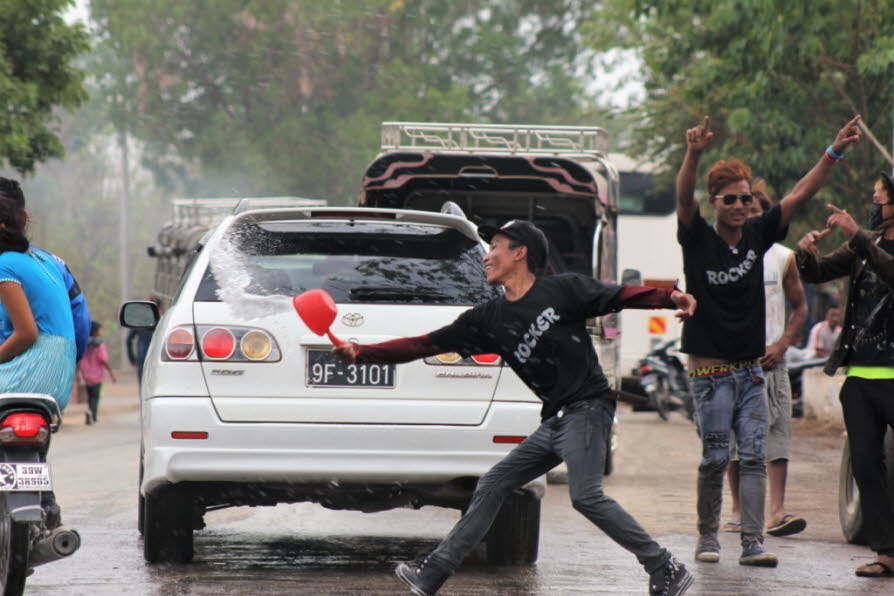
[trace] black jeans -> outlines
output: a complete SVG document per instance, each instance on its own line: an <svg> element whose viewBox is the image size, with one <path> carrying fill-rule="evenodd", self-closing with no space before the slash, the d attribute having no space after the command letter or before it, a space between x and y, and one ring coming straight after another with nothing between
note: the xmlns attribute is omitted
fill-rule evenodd
<svg viewBox="0 0 894 596"><path fill-rule="evenodd" d="M845 424L847 430L853 474L859 490L864 527L868 530L869 546L877 553L894 557L894 509L889 501L884 458L884 440L887 426L894 428L894 379L865 379L857 377L848 377L843 384L840 395Z"/></svg>
<svg viewBox="0 0 894 596"><path fill-rule="evenodd" d="M591 399L567 406L561 417L555 416L543 422L536 431L514 449L479 480L467 511L448 535L429 557L451 571L456 570L469 552L483 539L493 522L505 498L516 489L544 474L564 460L568 470L569 492L573 506L622 547L633 553L649 573L662 566L670 557L618 503L603 493L602 487L607 441L613 422L615 402L602 399Z"/></svg>
<svg viewBox="0 0 894 596"><path fill-rule="evenodd" d="M86 391L88 399L88 407L94 421L97 421L98 407L102 383L94 385L86 385Z"/></svg>

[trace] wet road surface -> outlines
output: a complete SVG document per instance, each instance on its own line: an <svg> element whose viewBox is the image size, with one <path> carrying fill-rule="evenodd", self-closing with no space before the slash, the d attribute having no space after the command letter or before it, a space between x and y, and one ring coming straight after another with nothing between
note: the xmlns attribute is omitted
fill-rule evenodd
<svg viewBox="0 0 894 596"><path fill-rule="evenodd" d="M369 514L328 510L313 504L283 505L273 508L237 508L207 514L207 528L196 535L193 564L148 566L142 559L142 544L136 529L138 414L132 407L107 416L94 428L70 423L55 437L50 459L65 523L80 530L84 547L69 559L38 568L29 579L26 594L47 595L116 594L161 596L271 594L409 594L392 574L394 563L430 551L458 518L458 512L433 507ZM675 553L698 577L689 594L893 594L894 581L855 578L853 568L871 559L869 549L845 544L837 524L837 475L841 438L796 431L787 502L791 511L809 519L806 532L790 538L767 538L767 546L781 557L776 570L739 567L737 535L721 534L723 553L719 564L693 563L694 492L699 443L690 424L678 417L662 424L654 413L622 412L615 473L606 480L606 492L624 505L661 543ZM489 568L481 551L474 553L440 593L462 595L646 594L646 575L628 552L622 550L571 508L565 485L551 485L543 507L539 561L531 568Z"/></svg>

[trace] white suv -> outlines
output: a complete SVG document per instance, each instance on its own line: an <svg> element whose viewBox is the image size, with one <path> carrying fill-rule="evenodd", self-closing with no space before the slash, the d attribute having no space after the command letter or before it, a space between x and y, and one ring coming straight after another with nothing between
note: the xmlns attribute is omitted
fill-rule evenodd
<svg viewBox="0 0 894 596"><path fill-rule="evenodd" d="M342 365L332 359L329 340L311 333L292 309L290 296L319 287L332 294L340 310L331 330L343 339L366 343L422 334L451 322L468 307L498 295L485 281L482 260L484 249L473 224L462 217L420 211L362 208L290 208L247 211L228 216L207 236L187 270L173 302L159 322L155 304L132 301L121 306L121 324L131 328L157 327L145 365L142 392L140 524L147 561L189 561L193 555L193 530L204 528L203 513L220 507L314 501L328 508L373 511L431 505L464 509L478 479L539 424L540 401L496 355L476 355L466 359L452 353L398 365ZM537 559L540 501L547 483L541 477L507 500L485 543L492 563L527 564Z"/></svg>

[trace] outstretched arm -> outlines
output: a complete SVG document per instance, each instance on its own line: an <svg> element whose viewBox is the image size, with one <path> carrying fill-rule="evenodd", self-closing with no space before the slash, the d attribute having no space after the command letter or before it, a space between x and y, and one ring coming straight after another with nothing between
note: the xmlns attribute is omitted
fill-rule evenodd
<svg viewBox="0 0 894 596"><path fill-rule="evenodd" d="M697 176L697 170L701 155L714 136L710 129L710 116L705 116L703 124L687 130L686 135L687 151L676 180L677 214L681 223L688 228L694 217L698 207L694 194Z"/></svg>
<svg viewBox="0 0 894 596"><path fill-rule="evenodd" d="M857 115L840 130L829 148L815 165L780 202L780 229L786 228L794 214L804 202L813 197L825 182L835 162L843 158L845 151L852 145L857 143L861 137L861 133L857 124L862 116Z"/></svg>
<svg viewBox="0 0 894 596"><path fill-rule="evenodd" d="M696 306L696 301L694 297L675 288L661 288L646 286L624 285L612 301L610 307L612 311L627 309L644 309L675 308L679 309L675 316L682 320L688 318L694 313Z"/></svg>
<svg viewBox="0 0 894 596"><path fill-rule="evenodd" d="M332 352L337 359L347 364L356 362L363 363L404 363L417 359L435 355L445 351L434 345L428 334L414 337L400 338L375 344L361 345L350 342L333 348Z"/></svg>

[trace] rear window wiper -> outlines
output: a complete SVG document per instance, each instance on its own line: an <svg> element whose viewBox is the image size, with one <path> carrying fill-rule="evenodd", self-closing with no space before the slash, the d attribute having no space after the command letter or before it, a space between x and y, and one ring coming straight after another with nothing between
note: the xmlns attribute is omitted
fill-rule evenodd
<svg viewBox="0 0 894 596"><path fill-rule="evenodd" d="M424 299L448 299L450 296L439 291L423 288L402 287L388 286L357 286L350 288L349 292L350 298L361 299L396 299L400 298L409 299L415 298Z"/></svg>

